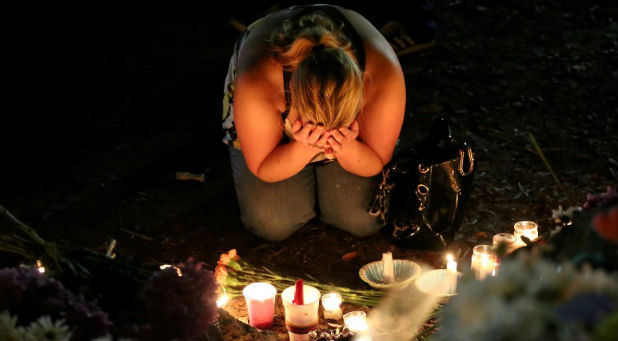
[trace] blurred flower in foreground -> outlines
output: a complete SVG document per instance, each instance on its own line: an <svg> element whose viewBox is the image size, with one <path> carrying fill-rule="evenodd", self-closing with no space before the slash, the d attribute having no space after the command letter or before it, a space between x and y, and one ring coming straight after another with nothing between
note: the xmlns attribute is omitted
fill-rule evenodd
<svg viewBox="0 0 618 341"><path fill-rule="evenodd" d="M599 213L593 217L593 222L595 231L603 238L614 243L614 244L618 243L618 207L615 207L606 212Z"/></svg>
<svg viewBox="0 0 618 341"><path fill-rule="evenodd" d="M0 312L0 340L27 341L66 341L70 340L72 334L69 328L63 319L54 321L48 316L42 316L31 324L25 327L21 327L17 325L18 319L16 316L11 316L8 311Z"/></svg>
<svg viewBox="0 0 618 341"><path fill-rule="evenodd" d="M95 337L108 334L112 324L107 314L100 309L94 304L85 302L66 288L56 279L45 276L35 269L5 268L0 270L0 311L6 311L17 318L17 326L22 327L27 326L38 320L39 324L47 321L39 320L42 316L47 316L50 320L57 321L63 319L72 332L71 339L76 340L88 340ZM42 324L43 327L51 325Z"/></svg>
<svg viewBox="0 0 618 341"><path fill-rule="evenodd" d="M25 337L26 340L58 341L68 341L71 337L68 326L66 326L64 320L53 321L49 316L42 316L26 328Z"/></svg>
<svg viewBox="0 0 618 341"><path fill-rule="evenodd" d="M567 339L590 339L607 320L616 319L618 311L618 279L615 274L583 267L579 270L569 263L558 265L542 258L537 253L521 252L515 258L503 260L499 273L494 277L489 277L480 282L467 274L462 279L458 294L444 308L439 314L441 325L439 331L431 338L437 340L452 340ZM612 339L618 338L618 331L614 330Z"/></svg>
<svg viewBox="0 0 618 341"><path fill-rule="evenodd" d="M140 328L140 339L149 340L159 340L182 339L190 340L202 338L208 327L213 322L217 310L216 301L217 297L216 293L217 285L212 271L204 268L204 264L189 258L186 262L165 268L154 273L147 282L142 292L145 305L147 323Z"/></svg>
<svg viewBox="0 0 618 341"><path fill-rule="evenodd" d="M0 340L23 340L25 336L25 332L24 328L17 325L17 317L13 316L7 311L2 311L0 314Z"/></svg>

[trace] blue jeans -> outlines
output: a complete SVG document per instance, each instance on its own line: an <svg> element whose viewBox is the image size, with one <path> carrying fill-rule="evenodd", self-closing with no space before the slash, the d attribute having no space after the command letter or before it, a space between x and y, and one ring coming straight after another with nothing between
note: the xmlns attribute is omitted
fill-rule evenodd
<svg viewBox="0 0 618 341"><path fill-rule="evenodd" d="M250 232L265 239L275 241L284 240L317 215L316 210L316 196L321 221L360 237L377 233L382 226L376 217L369 216L367 209L374 199L377 189L379 177L361 177L347 172L336 161L323 164L311 164L292 177L276 183L268 183L261 180L251 173L240 150L230 147L230 156L236 192L241 215L241 221Z"/></svg>

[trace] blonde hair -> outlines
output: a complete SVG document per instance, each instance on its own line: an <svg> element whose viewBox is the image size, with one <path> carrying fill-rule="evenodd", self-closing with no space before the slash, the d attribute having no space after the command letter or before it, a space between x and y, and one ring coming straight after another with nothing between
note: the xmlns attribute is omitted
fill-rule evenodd
<svg viewBox="0 0 618 341"><path fill-rule="evenodd" d="M328 129L351 124L361 108L363 97L363 75L358 65L349 40L331 20L324 16L317 14L308 14L295 21L285 20L279 30L275 31L271 37L271 45L276 57L282 64L285 70L292 72L289 84L291 105L304 119L316 124L322 124Z"/></svg>

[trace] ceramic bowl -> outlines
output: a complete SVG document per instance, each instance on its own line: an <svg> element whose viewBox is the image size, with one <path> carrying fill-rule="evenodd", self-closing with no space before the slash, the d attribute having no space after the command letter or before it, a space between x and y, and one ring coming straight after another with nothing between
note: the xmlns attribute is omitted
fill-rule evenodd
<svg viewBox="0 0 618 341"><path fill-rule="evenodd" d="M458 293L454 292L449 292L448 290L449 288L443 283L446 279L447 271L446 269L437 269L425 272L418 277L415 282L417 289L426 294L434 296L439 296L442 303L447 301ZM462 274L458 272L457 275L458 277Z"/></svg>
<svg viewBox="0 0 618 341"><path fill-rule="evenodd" d="M393 261L395 281L391 283L384 282L383 269L383 263L381 260L372 262L365 265L359 270L359 275L362 280L371 286L379 289L402 288L409 284L412 281L421 273L421 266L412 261L403 259L394 259Z"/></svg>

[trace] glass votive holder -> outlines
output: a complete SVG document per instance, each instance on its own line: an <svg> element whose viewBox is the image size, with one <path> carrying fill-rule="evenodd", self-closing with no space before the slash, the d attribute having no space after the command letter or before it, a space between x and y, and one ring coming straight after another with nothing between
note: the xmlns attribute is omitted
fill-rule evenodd
<svg viewBox="0 0 618 341"><path fill-rule="evenodd" d="M514 224L514 235L517 239L517 243L521 246L525 246L527 244L520 238L523 236L527 237L531 241L535 241L538 237L538 224L532 221L519 221Z"/></svg>
<svg viewBox="0 0 618 341"><path fill-rule="evenodd" d="M364 311L353 311L343 315L344 324L347 328L354 332L360 332L368 330L368 324L366 314Z"/></svg>
<svg viewBox="0 0 618 341"><path fill-rule="evenodd" d="M340 320L342 317L342 311L341 307L342 301L342 297L339 293L334 292L328 293L323 295L321 299L323 310L323 314L325 319L330 320Z"/></svg>
<svg viewBox="0 0 618 341"><path fill-rule="evenodd" d="M488 275L495 276L498 265L498 259L496 254L491 245L476 245L473 249L473 254L471 260L471 269L475 274L475 275L478 280L482 280Z"/></svg>
<svg viewBox="0 0 618 341"><path fill-rule="evenodd" d="M492 246L494 250L496 250L501 246L499 245L504 245L506 252L510 252L513 249L517 239L514 234L506 233L499 233L494 235L492 240L493 242Z"/></svg>

